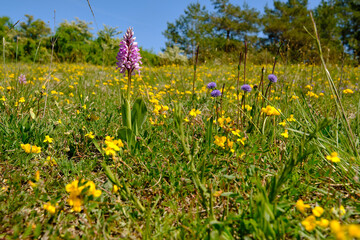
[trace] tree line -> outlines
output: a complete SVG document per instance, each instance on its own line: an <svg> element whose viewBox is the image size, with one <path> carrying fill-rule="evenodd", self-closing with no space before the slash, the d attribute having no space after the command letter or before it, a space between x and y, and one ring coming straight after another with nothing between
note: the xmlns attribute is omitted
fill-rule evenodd
<svg viewBox="0 0 360 240"><path fill-rule="evenodd" d="M263 63L278 53L288 61L295 62L307 62L314 63L318 61L315 43L305 29L313 30L307 0L287 0L286 2L275 0L273 8L266 6L262 15L258 10L251 8L245 4L241 6L232 3L228 0L211 0L212 8L210 10L198 3L189 4L181 15L173 22L168 22L167 27L163 33L167 40L164 52L158 55L144 49L141 51L144 62L154 65L179 60L184 61L184 56L191 60L199 48L199 61L208 61L228 59L236 60L240 52L244 52L245 41L252 60ZM0 38L3 44L0 50L1 56L5 56L7 60L45 63L49 61L52 54L54 61L75 63L80 62L86 62L95 64L114 65L120 39L120 31L115 27L105 26L94 35L91 31L91 23L82 20L66 21L61 22L53 33L45 22L30 15L25 15L26 20L22 22L15 22L7 16L0 17ZM360 63L360 0L323 0L313 11L321 40L326 60L331 62L350 61Z"/></svg>
<svg viewBox="0 0 360 240"><path fill-rule="evenodd" d="M49 26L42 19L35 19L30 15L25 15L25 21L21 22L13 22L8 16L0 17L0 38L3 44L0 49L1 57L5 56L6 60L17 61L46 63L50 61L51 55L53 56L53 61L58 62L81 63L89 63L101 65L114 65L116 61L116 55L119 49L120 37L121 32L117 28L104 25L102 29L97 32L96 37L91 31L91 22L86 22L77 18L73 21L62 21L53 33ZM144 50L142 52L145 62L147 61L151 64L158 64L157 55L150 51Z"/></svg>
<svg viewBox="0 0 360 240"><path fill-rule="evenodd" d="M218 58L223 56L236 58L244 48L244 42L247 41L247 47L257 61L264 62L269 55L275 55L280 49L280 54L285 55L289 61L297 62L301 61L312 62L318 61L315 42L305 29L312 31L312 24L307 0L287 0L286 2L275 0L272 8L266 6L263 14L245 4L241 6L233 4L228 0L210 0L214 9L210 10L198 3L189 4L183 14L173 22L168 23L164 34L167 39L166 46L170 48L177 44L189 57L193 57L198 46L204 59ZM323 0L316 8L312 9L322 43L324 55L328 61L337 62L345 59L360 62L360 0Z"/></svg>

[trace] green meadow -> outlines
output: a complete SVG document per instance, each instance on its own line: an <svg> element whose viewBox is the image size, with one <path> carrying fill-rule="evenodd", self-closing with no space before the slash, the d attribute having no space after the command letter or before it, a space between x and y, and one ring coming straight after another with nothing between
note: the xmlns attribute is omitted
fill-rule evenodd
<svg viewBox="0 0 360 240"><path fill-rule="evenodd" d="M359 161L357 153L359 146L359 103L358 85L360 69L348 66L331 65L328 70L336 90L332 92L331 83L322 66L299 64L277 64L274 73L279 80L269 85L268 75L272 72L273 65L248 65L245 80L252 88L252 92L237 91L238 63L215 65L198 65L195 80L192 66L171 65L156 67L143 67L140 74L133 74L130 95L133 129L127 128L124 112L128 79L113 68L79 64L53 64L50 70L48 65L9 63L1 68L0 131L1 144L0 237L6 239L34 239L39 238L62 239L204 239L303 239L336 239L342 233L349 239L359 233ZM218 97L211 97L211 90L206 87L209 82L215 82L222 95ZM18 80L20 74L26 75L26 84ZM238 84L243 85L242 75Z"/></svg>

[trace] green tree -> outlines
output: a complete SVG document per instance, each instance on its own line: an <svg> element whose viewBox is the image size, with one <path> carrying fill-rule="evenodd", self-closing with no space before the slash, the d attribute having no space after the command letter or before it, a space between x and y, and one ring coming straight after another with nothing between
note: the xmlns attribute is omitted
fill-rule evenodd
<svg viewBox="0 0 360 240"><path fill-rule="evenodd" d="M173 23L167 23L167 28L163 34L168 40L165 46L172 47L177 44L188 56L193 56L195 52L197 45L200 45L201 48L206 48L210 42L212 31L209 14L204 6L202 6L198 3L193 3L188 5L183 14Z"/></svg>
<svg viewBox="0 0 360 240"><path fill-rule="evenodd" d="M10 20L10 18L6 16L2 16L4 17L0 17L0 37L2 42L2 38L5 37L5 36L9 30L11 25Z"/></svg>
<svg viewBox="0 0 360 240"><path fill-rule="evenodd" d="M40 19L34 20L34 17L30 15L26 14L25 17L27 18L26 22L21 22L20 25L20 29L19 29L21 37L36 40L49 35L51 31L51 30L45 22Z"/></svg>
<svg viewBox="0 0 360 240"><path fill-rule="evenodd" d="M49 39L49 37L51 30L47 24L43 20L39 19L34 20L33 16L26 14L26 21L20 23L15 36L14 37L14 45L15 43L14 49L17 49L17 55L18 59L25 61L34 61L36 54L40 55L42 60L45 61L48 59L49 51L46 49L45 44ZM43 46L40 46L42 40L43 42Z"/></svg>
<svg viewBox="0 0 360 240"><path fill-rule="evenodd" d="M339 59L342 55L343 50L342 43L340 39L341 34L341 30L339 26L339 15L338 17L339 10L336 6L336 0L330 0L328 1L322 0L318 7L314 10L314 15L318 30L322 45L323 51L328 60L335 61L337 62L341 59Z"/></svg>
<svg viewBox="0 0 360 240"><path fill-rule="evenodd" d="M76 18L76 20L69 22L65 20L65 21L59 24L61 25L57 28L55 36L56 42L54 49L57 56L61 61L76 62L85 62L90 56L89 56L91 48L91 41L93 36L90 30L91 30L89 26L91 24Z"/></svg>
<svg viewBox="0 0 360 240"><path fill-rule="evenodd" d="M274 3L274 10L265 6L265 14L263 18L264 26L264 33L268 36L268 41L273 47L276 43L283 42L288 42L290 49L290 56L293 61L295 60L300 61L308 59L314 49L314 43L310 35L305 31L304 26L308 29L312 29L311 21L307 7L308 0L289 0L285 3L277 0Z"/></svg>
<svg viewBox="0 0 360 240"><path fill-rule="evenodd" d="M336 0L336 6L339 10L339 26L341 30L341 39L343 43L346 47L348 52L352 54L356 60L360 62L360 2L357 0Z"/></svg>
<svg viewBox="0 0 360 240"><path fill-rule="evenodd" d="M91 55L87 56L89 61L95 64L114 65L116 61L116 55L119 49L120 38L118 37L121 32L122 31L118 31L118 28L104 25L103 29L99 30L97 34L97 38L95 40L92 45Z"/></svg>
<svg viewBox="0 0 360 240"><path fill-rule="evenodd" d="M226 39L223 43L225 42L224 50L227 52L235 50L236 46L239 46L239 42L241 42L245 40L249 41L249 36L254 36L259 30L260 24L259 15L260 13L254 9L249 9L248 5L244 4L243 9L238 6L232 4L227 0L212 0L216 13L211 15L211 23L215 28L216 32L220 39ZM254 38L251 40L256 41Z"/></svg>

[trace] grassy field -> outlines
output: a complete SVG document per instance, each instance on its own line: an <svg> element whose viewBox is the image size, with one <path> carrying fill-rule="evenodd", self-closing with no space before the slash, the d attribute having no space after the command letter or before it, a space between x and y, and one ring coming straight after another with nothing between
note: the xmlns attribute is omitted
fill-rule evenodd
<svg viewBox="0 0 360 240"><path fill-rule="evenodd" d="M193 67L183 66L143 67L140 75L133 75L131 88L132 130L126 127L124 107L127 79L115 71L115 67L61 64L45 65L15 63L2 65L0 76L0 239L205 239L347 239L360 238L359 213L360 209L359 168L360 103L359 86L360 67L329 66L329 71L338 93L332 92L331 83L322 67L302 64L286 65L277 64L274 73L279 80L269 86L268 76L273 66L265 66L262 82L262 66L248 64L245 82L241 69L240 86L245 83L252 86L252 92L237 91L238 65L198 65L193 95ZM206 85L214 81L223 96L212 97Z"/></svg>

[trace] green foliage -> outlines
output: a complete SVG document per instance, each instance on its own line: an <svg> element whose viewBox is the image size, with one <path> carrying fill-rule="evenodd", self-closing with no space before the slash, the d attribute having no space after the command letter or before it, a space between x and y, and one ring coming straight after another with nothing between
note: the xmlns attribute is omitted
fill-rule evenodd
<svg viewBox="0 0 360 240"><path fill-rule="evenodd" d="M274 1L274 8L266 6L263 14L245 4L240 6L227 0L211 0L213 9L207 9L199 3L189 4L181 15L173 22L168 22L163 34L167 38L166 47L161 54L157 54L152 51L141 48L142 61L145 65L154 66L164 64L185 62L184 58L177 54L177 46L181 49L187 59L194 59L197 47L199 47L199 61L217 63L231 60L237 63L240 52L244 51L244 41L247 42L249 61L256 63L268 62L277 54L279 44L283 46L279 53L285 62L302 62L319 63L314 43L304 29L310 27L308 0L298 0ZM114 66L116 62L115 56L118 51L120 40L118 28L104 25L95 35L92 31L92 24L78 19L70 22L64 20L52 33L47 23L30 15L25 15L26 20L16 24L8 17L0 17L0 38L5 40L5 46L0 49L1 56L4 50L6 61L17 61L47 63L53 54L52 62L89 63L105 66ZM360 8L357 0L322 0L320 4L313 10L316 21L319 27L319 35L322 40L325 60L332 63L347 62L360 62L360 39L359 35L360 15ZM259 37L260 30L264 33L264 37Z"/></svg>
<svg viewBox="0 0 360 240"><path fill-rule="evenodd" d="M337 12L339 16L340 22L339 20L339 24L341 35L341 39L343 43L348 49L352 54L357 61L360 62L360 2L356 0L336 0L335 6L338 10Z"/></svg>
<svg viewBox="0 0 360 240"><path fill-rule="evenodd" d="M172 47L168 46L165 50L164 52L159 54L159 58L160 58L162 63L165 64L183 64L187 63L187 58L184 54L184 50L183 52L177 45L173 45Z"/></svg>
<svg viewBox="0 0 360 240"><path fill-rule="evenodd" d="M313 42L308 34L303 27L309 28L311 24L307 7L308 0L289 0L286 2L274 1L274 9L265 8L265 14L263 19L264 23L264 32L268 37L269 41L274 44L281 42L288 42L291 52L291 59L296 61L305 60L305 56L309 57L311 53L311 50L314 50ZM278 50L275 48L274 53Z"/></svg>

